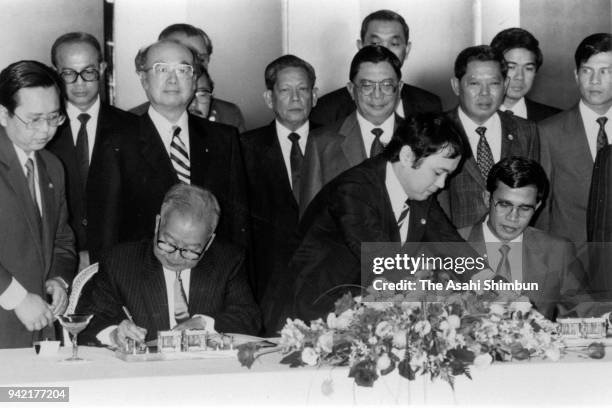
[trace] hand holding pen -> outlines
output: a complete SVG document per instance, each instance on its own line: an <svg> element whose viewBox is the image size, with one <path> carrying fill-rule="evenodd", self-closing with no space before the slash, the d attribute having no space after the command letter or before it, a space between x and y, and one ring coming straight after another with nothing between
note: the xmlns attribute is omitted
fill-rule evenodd
<svg viewBox="0 0 612 408"><path fill-rule="evenodd" d="M147 330L136 325L131 314L127 308L128 307L123 306L122 309L127 318L123 320L111 334L111 337L118 346L123 347L126 343L126 339L129 338L133 339L137 342L144 342Z"/></svg>

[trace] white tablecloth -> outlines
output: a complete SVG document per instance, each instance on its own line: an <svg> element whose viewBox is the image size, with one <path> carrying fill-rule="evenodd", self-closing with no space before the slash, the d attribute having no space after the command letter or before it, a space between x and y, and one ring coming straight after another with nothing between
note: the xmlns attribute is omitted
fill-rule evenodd
<svg viewBox="0 0 612 408"><path fill-rule="evenodd" d="M32 349L0 349L0 386L70 386L70 403L53 403L53 407L93 405L116 406L171 406L264 405L334 405L338 404L377 405L413 404L504 405L536 405L543 406L612 404L612 356L599 360L591 360L570 352L561 362L534 361L528 362L496 363L485 369L472 369L472 381L463 376L457 378L454 391L443 381L430 382L422 377L410 383L395 372L378 380L373 388L357 387L347 375L348 368L310 367L293 369L278 363L280 355L272 354L255 363L251 370L241 367L236 358L177 361L127 362L116 359L110 350L85 347L79 347L79 354L90 361L82 363L57 362L70 354L68 349L62 349L60 356L49 358L37 357ZM331 395L323 395L322 383L331 380Z"/></svg>

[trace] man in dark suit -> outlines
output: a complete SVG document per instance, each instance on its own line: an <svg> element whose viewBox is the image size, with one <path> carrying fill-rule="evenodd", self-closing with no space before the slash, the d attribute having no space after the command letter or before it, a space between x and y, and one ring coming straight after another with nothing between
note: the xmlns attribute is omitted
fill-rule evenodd
<svg viewBox="0 0 612 408"><path fill-rule="evenodd" d="M54 42L51 52L52 62L64 83L67 119L59 128L55 136L46 147L61 159L66 175L66 191L69 213L69 222L76 236L76 245L79 256L79 271L90 264L87 234L88 219L86 209L89 168L100 165L98 151L101 144L113 134L120 138L133 136L125 131L132 128L136 117L128 113L101 102L99 93L100 87L100 79L103 75L106 67L98 41L90 34L82 32L73 32L62 35Z"/></svg>
<svg viewBox="0 0 612 408"><path fill-rule="evenodd" d="M300 223L300 231L304 237L291 262L290 269L296 272L295 299L298 316L307 320L323 316L330 312L335 301L348 290L355 292L355 286L370 286L370 278L362 281L361 260L363 243L396 243L405 247L405 243L445 243L442 247L432 244L436 255L454 252L446 243L463 241L442 211L434 197L435 192L443 187L447 178L457 167L465 147L461 137L450 122L435 114L421 114L410 118L398 128L392 140L382 153L345 172L325 186L310 205ZM463 257L476 253L467 245L458 245ZM460 279L469 279L471 274L467 274ZM409 255L419 257L420 252Z"/></svg>
<svg viewBox="0 0 612 408"><path fill-rule="evenodd" d="M257 334L260 327L260 312L253 299L244 268L244 251L215 238L214 232L219 219L220 207L213 194L201 188L180 183L171 188L164 198L160 213L156 216L155 238L119 245L102 258L99 271L87 285L77 307L78 313L91 313L95 316L80 338L82 342L123 345L127 337L143 342L156 339L158 330L200 329L213 332ZM130 311L133 320L128 319L122 307Z"/></svg>
<svg viewBox="0 0 612 408"><path fill-rule="evenodd" d="M537 289L517 291L528 297L538 311L551 320L568 313L581 301L590 300L586 294L587 290L583 267L577 258L573 244L566 240L529 226L531 219L541 204L549 184L545 172L536 161L520 157L514 156L505 158L492 167L487 180L487 190L483 197L489 208L487 216L474 225L460 229L459 233L481 254L487 258L490 266L496 271L497 277L514 284L528 285L537 284Z"/></svg>
<svg viewBox="0 0 612 408"><path fill-rule="evenodd" d="M172 40L177 41L195 50L199 60L207 71L213 49L212 42L206 33L201 29L188 24L180 23L167 26L159 35L158 40ZM245 124L243 115L238 106L234 103L213 97L211 93L210 109L206 118L211 121L225 124L236 127L241 132L245 132ZM130 110L134 114L141 115L147 111L149 103L145 103Z"/></svg>
<svg viewBox="0 0 612 408"><path fill-rule="evenodd" d="M254 262L254 284L255 296L263 311L265 333L271 336L276 335L277 321L280 314L276 305L291 304L293 294L275 290L280 280L287 279L289 261L298 245L297 229L299 214L299 196L303 155L312 125L308 119L312 106L316 104L315 71L309 63L293 55L283 55L266 66L264 99L268 107L274 111L275 120L267 126L247 132L240 137L247 176L252 230L253 240L252 254Z"/></svg>
<svg viewBox="0 0 612 408"><path fill-rule="evenodd" d="M360 38L357 42L357 49L370 45L381 45L392 51L398 58L401 66L404 62L412 46L409 40L409 28L402 16L390 10L379 10L367 16L362 22ZM331 124L350 115L355 109L355 103L351 93L347 88L343 87L320 98L319 102L312 112L310 119L314 122L323 125ZM419 112L440 112L442 108L441 102L438 96L417 87L406 84L402 84L399 88L400 98L396 104L395 111L402 118Z"/></svg>
<svg viewBox="0 0 612 408"><path fill-rule="evenodd" d="M543 56L537 39L529 32L521 28L511 28L500 31L492 40L491 47L503 55L508 67L507 75L509 82L505 97L500 110L509 112L517 116L536 122L540 121L561 111L560 109L540 103L526 97L533 85L537 73L543 62Z"/></svg>
<svg viewBox="0 0 612 408"><path fill-rule="evenodd" d="M76 269L76 256L74 246L74 236L69 226L62 165L56 157L43 149L64 119L60 96L61 80L51 68L34 61L21 61L10 65L0 73L0 227L2 231L0 238L0 348L31 347L32 341L54 336L52 323L55 315L64 313L67 305L67 289ZM46 302L46 295L51 295L51 305ZM44 328L44 333L38 332Z"/></svg>
<svg viewBox="0 0 612 408"><path fill-rule="evenodd" d="M598 151L609 144L609 138L612 101L612 36L608 33L601 33L588 36L579 45L575 53L576 70L575 75L580 95L580 102L573 107L538 124L541 146L541 163L549 178L551 185L551 192L549 200L538 218L536 226L552 234L567 238L574 243L586 270L590 271L585 243L587 238L587 206L594 161Z"/></svg>
<svg viewBox="0 0 612 408"><path fill-rule="evenodd" d="M324 185L344 171L379 153L391 138L395 129L403 120L395 112L401 86L401 62L388 48L373 45L360 48L351 63L347 88L357 107L348 117L339 119L336 123L316 129L309 139L305 154L300 195L300 213L304 212L307 206Z"/></svg>
<svg viewBox="0 0 612 408"><path fill-rule="evenodd" d="M506 64L501 55L487 45L466 48L457 57L454 68L454 77L450 79L453 91L459 98L459 106L445 114L460 129L469 146L463 166L450 179L447 188L439 196L440 203L456 227L461 228L478 222L489 211L482 200L488 172L494 163L505 157L515 155L535 159L539 158L539 147L537 130L534 123L512 115L497 111L503 100L509 80L506 76Z"/></svg>
<svg viewBox="0 0 612 408"><path fill-rule="evenodd" d="M103 145L101 151L101 165L90 171L90 181L95 188L89 189L88 212L90 216L90 239L97 238L95 249L107 248L117 243L149 236L153 233L155 216L167 189L179 181L208 188L218 197L223 211L218 230L219 235L239 245L247 247L249 243L247 194L245 176L237 132L234 127L210 122L187 113L186 109L191 100L196 85L197 71L196 57L191 49L174 41L163 40L140 50L136 59L136 67L151 105L147 113L139 117L133 137L110 137Z"/></svg>

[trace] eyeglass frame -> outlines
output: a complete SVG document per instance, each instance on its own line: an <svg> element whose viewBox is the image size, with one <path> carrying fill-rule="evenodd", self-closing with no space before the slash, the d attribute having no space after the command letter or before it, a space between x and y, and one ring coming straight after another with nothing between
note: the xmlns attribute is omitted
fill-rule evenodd
<svg viewBox="0 0 612 408"><path fill-rule="evenodd" d="M204 246L204 249L200 252L196 251L186 248L181 248L175 245L163 240L159 239L159 228L155 237L156 247L162 251L168 254L172 254L178 251L181 258L190 261L196 261L201 259L204 254L208 249L212 243L216 235L214 232L213 232ZM193 254L198 257L193 258L189 258L185 257L184 252ZM166 245L172 249L172 251L167 250L161 247L160 248L160 243Z"/></svg>
<svg viewBox="0 0 612 408"><path fill-rule="evenodd" d="M172 73L176 73L177 77L188 78L193 78L195 75L195 67L191 64L181 63L177 63L156 62L152 66L147 68L143 68L142 72L147 72L152 70L155 75L162 76L167 76ZM191 74L188 75L184 74L180 74L175 70L180 66L189 67L191 70ZM156 70L156 66L166 66L172 69L167 72L159 72Z"/></svg>
<svg viewBox="0 0 612 408"><path fill-rule="evenodd" d="M57 114L58 123L55 126L48 121L53 120L56 118L39 117L28 122L23 119L15 112L13 112L13 116L17 117L17 119L23 123L27 129L32 130L40 130L42 125L43 121L46 122L49 127L58 127L62 125L66 120L66 116L62 113ZM39 120L40 125L35 125L33 124Z"/></svg>
<svg viewBox="0 0 612 408"><path fill-rule="evenodd" d="M100 70L92 67L88 67L78 72L72 69L66 69L62 70L59 74L60 78L67 84L72 84L76 82L79 76L85 82L92 82L99 81L101 75ZM82 74L88 71L91 72L95 72L95 79L86 79ZM75 75L74 80L68 81L63 77L64 73L69 73Z"/></svg>
<svg viewBox="0 0 612 408"><path fill-rule="evenodd" d="M400 86L400 83L391 83L394 81L386 79L382 81L375 81L363 80L358 84L353 82L353 84L363 96L368 96L373 95L377 87L379 89L380 93L386 96L391 96L396 94ZM392 86L394 90L390 93L388 93L383 90L383 85L388 86ZM363 91L363 86L371 86L373 87L371 91L367 93Z"/></svg>
<svg viewBox="0 0 612 408"><path fill-rule="evenodd" d="M508 201L504 200L499 200L491 199L496 212L500 215L506 217L512 213L516 208L518 217L523 219L527 218L533 215L537 209L535 205L522 204L517 206ZM510 205L507 207L500 207L499 204L506 205Z"/></svg>
<svg viewBox="0 0 612 408"><path fill-rule="evenodd" d="M212 91L201 89L200 90L196 90L195 94L194 92L194 97L199 100L202 98L212 99L214 92ZM197 94L205 94L205 96L200 96Z"/></svg>

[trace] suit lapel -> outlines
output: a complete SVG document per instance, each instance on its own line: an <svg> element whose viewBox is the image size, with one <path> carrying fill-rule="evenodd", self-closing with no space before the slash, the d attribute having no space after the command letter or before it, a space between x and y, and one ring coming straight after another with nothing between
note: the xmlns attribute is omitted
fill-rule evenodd
<svg viewBox="0 0 612 408"><path fill-rule="evenodd" d="M270 180L274 186L279 186L281 190L281 194L286 198L292 208L298 210L298 204L293 193L289 179L289 175L284 160L281 147L277 136L275 120L269 126L267 130L262 136L262 145L263 153L262 157L266 157L266 162L263 164L269 173Z"/></svg>
<svg viewBox="0 0 612 408"><path fill-rule="evenodd" d="M140 116L139 128L139 141L142 159L157 173L158 172L167 174L171 180L168 184L169 186L178 182L178 178L165 148L162 141L161 137L158 132L148 114Z"/></svg>
<svg viewBox="0 0 612 408"><path fill-rule="evenodd" d="M523 257L522 262L523 282L532 282L539 283L540 291L536 291L530 292L530 297L534 297L547 298L545 288L549 287L546 283L548 275L547 271L549 270L546 258L549 254L547 250L542 247L538 239L534 235L534 231L532 227L527 227L524 232L522 243ZM550 287L555 287L552 284Z"/></svg>
<svg viewBox="0 0 612 408"><path fill-rule="evenodd" d="M146 294L143 299L147 313L151 322L161 330L170 329L168 299L166 285L162 266L153 253L151 247L145 256L143 269L144 273L143 289L142 293Z"/></svg>
<svg viewBox="0 0 612 408"><path fill-rule="evenodd" d="M214 271L214 262L211 250L207 252L196 266L191 270L189 294L189 310L191 315L199 313L201 314L210 309L209 303L211 298L210 288L214 286L210 284L212 278L209 271Z"/></svg>
<svg viewBox="0 0 612 408"><path fill-rule="evenodd" d="M498 111L497 113L500 119L501 127L501 158L509 157L515 154L520 154L520 148L517 148L518 141L516 137L517 132L516 129L516 123L512 120L510 115L506 113L501 113Z"/></svg>
<svg viewBox="0 0 612 408"><path fill-rule="evenodd" d="M356 111L349 115L345 120L339 130L340 135L344 136L341 146L344 156L350 167L352 167L362 162L367 158L360 128L357 119Z"/></svg>
<svg viewBox="0 0 612 408"><path fill-rule="evenodd" d="M580 163L589 163L589 165L583 165L577 164L577 169L587 170L586 174L584 174L580 177L587 177L583 179L590 180L591 176L592 165L594 162L588 143L583 120L579 109L579 105L577 104L570 110L570 114L564 123L565 133L574 136L568 140L569 144L568 149L576 149L580 154Z"/></svg>
<svg viewBox="0 0 612 408"><path fill-rule="evenodd" d="M42 244L45 263L45 270L47 271L51 263L51 258L53 253L54 241L54 233L58 215L56 211L60 204L56 202L54 190L56 188L51 179L48 172L45 161L42 159L41 155L37 153L37 157L39 180L39 186L41 197L41 206L43 215L41 220L42 222Z"/></svg>
<svg viewBox="0 0 612 408"><path fill-rule="evenodd" d="M210 162L209 155L217 153L211 149L209 142L214 135L207 134L206 130L198 126L197 120L194 120L190 114L188 118L189 128L189 137L190 145L189 149L191 173L191 184L206 185L205 180L209 173Z"/></svg>
<svg viewBox="0 0 612 408"><path fill-rule="evenodd" d="M486 181L484 180L476 162L474 152L471 151L471 147L466 133L462 123L459 118L458 111L458 107L451 111L448 116L454 122L457 129L460 133L464 141L465 146L469 149L469 154L464 161L463 165L463 169L467 172L476 183L484 189L486 189Z"/></svg>

